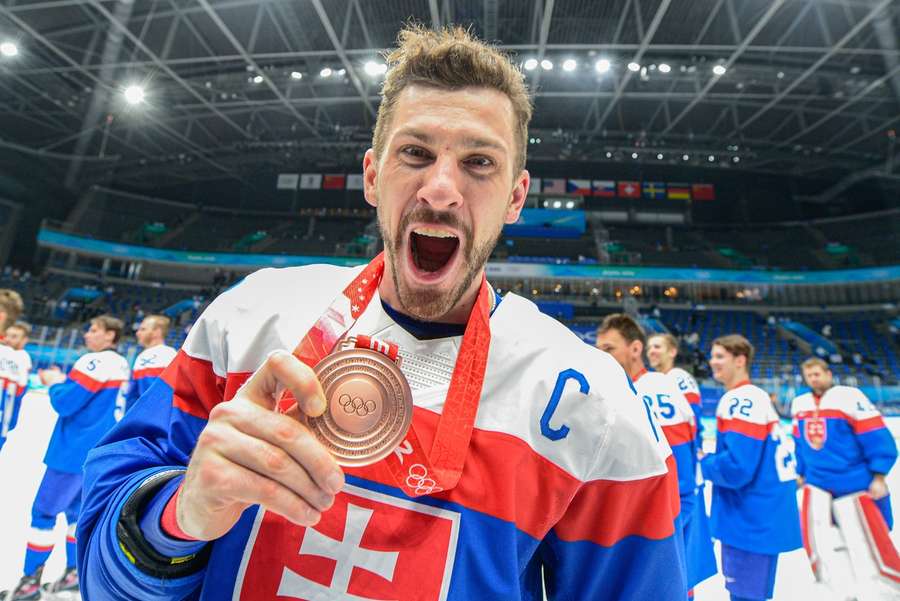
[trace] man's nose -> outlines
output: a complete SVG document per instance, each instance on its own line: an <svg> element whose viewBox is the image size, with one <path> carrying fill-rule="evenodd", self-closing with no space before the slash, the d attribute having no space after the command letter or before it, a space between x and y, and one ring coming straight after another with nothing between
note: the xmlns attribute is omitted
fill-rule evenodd
<svg viewBox="0 0 900 601"><path fill-rule="evenodd" d="M456 158L449 156L439 156L429 168L425 176L425 180L417 195L418 199L429 204L433 208L437 210L444 210L461 206L463 198L460 188L460 179L462 175Z"/></svg>

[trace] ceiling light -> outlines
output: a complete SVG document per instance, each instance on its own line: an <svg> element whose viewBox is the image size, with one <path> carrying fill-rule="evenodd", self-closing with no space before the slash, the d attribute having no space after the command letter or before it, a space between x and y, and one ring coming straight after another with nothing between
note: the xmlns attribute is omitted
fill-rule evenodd
<svg viewBox="0 0 900 601"><path fill-rule="evenodd" d="M541 60L540 64L543 70L552 70L553 68L553 62L547 59L542 59L544 60Z"/></svg>
<svg viewBox="0 0 900 601"><path fill-rule="evenodd" d="M605 154L606 158L608 159L612 158L612 153L608 151Z"/></svg>
<svg viewBox="0 0 900 601"><path fill-rule="evenodd" d="M128 104L135 105L142 103L145 98L145 93L143 87L136 85L130 85L124 90L123 94L125 99Z"/></svg>
<svg viewBox="0 0 900 601"><path fill-rule="evenodd" d="M595 70L599 73L605 73L609 71L611 67L611 62L607 59L598 59L595 64Z"/></svg>
<svg viewBox="0 0 900 601"><path fill-rule="evenodd" d="M740 161L740 157L738 156L734 156L732 160L735 163L739 163Z"/></svg>
<svg viewBox="0 0 900 601"><path fill-rule="evenodd" d="M658 66L658 70L662 73L666 74L670 72L671 70L671 66L665 63L663 63Z"/></svg>
<svg viewBox="0 0 900 601"><path fill-rule="evenodd" d="M264 79L262 75L257 75L253 77L252 81L254 84L258 84L263 83Z"/></svg>
<svg viewBox="0 0 900 601"><path fill-rule="evenodd" d="M292 71L290 75L292 79L297 80L301 80L303 76L301 72L297 71Z"/></svg>
<svg viewBox="0 0 900 601"><path fill-rule="evenodd" d="M782 79L785 77L785 73L783 71L779 71L776 76L778 79Z"/></svg>
<svg viewBox="0 0 900 601"><path fill-rule="evenodd" d="M332 69L328 67L326 67L320 70L320 77L326 78L330 77L333 73Z"/></svg>
<svg viewBox="0 0 900 601"><path fill-rule="evenodd" d="M854 66L850 69L850 73L855 75L860 73L860 67L856 66Z"/></svg>
<svg viewBox="0 0 900 601"><path fill-rule="evenodd" d="M717 76L721 76L725 74L727 70L725 66L721 65L715 65L712 69L713 73Z"/></svg>
<svg viewBox="0 0 900 601"><path fill-rule="evenodd" d="M683 154L682 156L682 160L684 161L688 161L690 158L691 157L687 154Z"/></svg>
<svg viewBox="0 0 900 601"><path fill-rule="evenodd" d="M662 160L664 157L665 156L661 153L658 153L656 156L656 157L658 160Z"/></svg>
<svg viewBox="0 0 900 601"><path fill-rule="evenodd" d="M13 57L18 55L18 48L16 44L10 41L5 41L0 44L0 54L6 57Z"/></svg>
<svg viewBox="0 0 900 601"><path fill-rule="evenodd" d="M563 62L562 67L564 71L570 72L575 70L577 66L577 62L573 59L567 59Z"/></svg>
<svg viewBox="0 0 900 601"><path fill-rule="evenodd" d="M364 70L366 74L373 77L377 76L380 72L380 68L379 64L373 61L367 61L364 66Z"/></svg>
<svg viewBox="0 0 900 601"><path fill-rule="evenodd" d="M627 67L629 71L636 72L640 70L641 68L640 64L639 64L635 62L630 62Z"/></svg>
<svg viewBox="0 0 900 601"><path fill-rule="evenodd" d="M342 68L341 70L340 68L337 72L338 75L342 76L346 74L346 69Z"/></svg>
<svg viewBox="0 0 900 601"><path fill-rule="evenodd" d="M631 156L633 160L634 159L638 159L639 155L637 154L639 153L633 152Z"/></svg>
<svg viewBox="0 0 900 601"><path fill-rule="evenodd" d="M557 200L555 201L553 201L553 208L561 208L562 204L561 201Z"/></svg>
<svg viewBox="0 0 900 601"><path fill-rule="evenodd" d="M533 70L537 67L538 63L537 59L532 58L528 58L524 63L524 68L529 71Z"/></svg>
<svg viewBox="0 0 900 601"><path fill-rule="evenodd" d="M570 201L572 200L566 202L566 208L570 209L574 208L575 204L574 201Z"/></svg>
<svg viewBox="0 0 900 601"><path fill-rule="evenodd" d="M715 156L713 155L709 155L708 157L708 161L712 163L713 162L715 162Z"/></svg>

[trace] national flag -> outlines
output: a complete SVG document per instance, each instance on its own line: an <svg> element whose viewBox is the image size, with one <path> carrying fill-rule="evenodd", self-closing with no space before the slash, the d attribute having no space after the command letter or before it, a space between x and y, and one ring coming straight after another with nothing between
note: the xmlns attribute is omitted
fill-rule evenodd
<svg viewBox="0 0 900 601"><path fill-rule="evenodd" d="M345 174L326 174L323 179L322 188L328 190L343 190L345 185Z"/></svg>
<svg viewBox="0 0 900 601"><path fill-rule="evenodd" d="M562 178L545 178L543 181L543 194L566 194L566 179Z"/></svg>
<svg viewBox="0 0 900 601"><path fill-rule="evenodd" d="M616 185L615 181L609 180L593 180L592 185L592 195L596 197L607 197L611 198L616 196Z"/></svg>
<svg viewBox="0 0 900 601"><path fill-rule="evenodd" d="M300 189L320 189L321 187L323 177L321 173L302 173L300 179Z"/></svg>
<svg viewBox="0 0 900 601"><path fill-rule="evenodd" d="M661 200L666 198L666 188L664 182L643 182L642 188L644 197L650 199Z"/></svg>
<svg viewBox="0 0 900 601"><path fill-rule="evenodd" d="M586 179L569 179L567 181L566 192L570 194L574 194L583 196L587 196L591 195L591 181Z"/></svg>
<svg viewBox="0 0 900 601"><path fill-rule="evenodd" d="M528 195L537 195L541 193L542 179L533 177L530 180L529 190L528 191Z"/></svg>
<svg viewBox="0 0 900 601"><path fill-rule="evenodd" d="M364 176L361 174L348 174L346 180L346 190L364 190Z"/></svg>
<svg viewBox="0 0 900 601"><path fill-rule="evenodd" d="M691 198L690 188L688 184L684 183L668 183L667 188L667 198L671 200L690 200Z"/></svg>
<svg viewBox="0 0 900 601"><path fill-rule="evenodd" d="M692 199L701 201L706 200L715 200L715 192L713 184L692 184Z"/></svg>
<svg viewBox="0 0 900 601"><path fill-rule="evenodd" d="M281 190L296 190L299 182L299 174L295 173L282 173L277 176L276 189Z"/></svg>
<svg viewBox="0 0 900 601"><path fill-rule="evenodd" d="M622 198L640 198L640 183L635 181L618 181L618 196Z"/></svg>

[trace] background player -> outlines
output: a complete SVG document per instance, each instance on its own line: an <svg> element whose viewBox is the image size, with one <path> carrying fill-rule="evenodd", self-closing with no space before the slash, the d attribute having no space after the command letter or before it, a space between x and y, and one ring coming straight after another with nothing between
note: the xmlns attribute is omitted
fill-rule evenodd
<svg viewBox="0 0 900 601"><path fill-rule="evenodd" d="M678 354L678 341L673 335L666 333L657 333L648 337L646 354L648 362L653 369L673 377L679 390L687 400L694 414L696 427L698 445L702 448L702 404L699 386L693 376L684 369L675 365L675 360Z"/></svg>
<svg viewBox="0 0 900 601"><path fill-rule="evenodd" d="M781 429L778 417L766 392L750 383L749 371L754 351L753 346L741 335L729 335L714 339L709 362L714 378L727 388L716 409L717 425L716 452L702 457L700 464L703 477L713 483L711 522L713 535L722 542L722 569L732 601L770 599L773 595L778 554L799 548L802 544L796 496L794 460Z"/></svg>
<svg viewBox="0 0 900 601"><path fill-rule="evenodd" d="M128 378L128 363L115 349L124 329L123 321L108 315L101 315L91 320L90 327L83 336L88 352L78 359L67 377L57 367L39 371L41 381L48 387L51 405L59 416L45 455L46 470L32 506L31 531L27 547L22 578L14 591L3 593L0 599L15 601L40 598L41 577L43 568L53 549L53 531L58 513L64 513L69 526L66 541L66 571L52 587L52 591L78 591L78 577L76 567L76 525L81 505L82 467L88 452L115 423L115 408Z"/></svg>
<svg viewBox="0 0 900 601"><path fill-rule="evenodd" d="M697 454L694 413L672 377L662 372L648 372L643 361L645 333L638 323L630 316L620 313L606 316L597 331L597 347L612 355L634 382L638 395L649 410L653 411L672 450L677 466L682 523L686 550L687 584L691 588L717 571L711 541L708 535L704 501L697 493ZM699 525L700 533L691 530Z"/></svg>
<svg viewBox="0 0 900 601"><path fill-rule="evenodd" d="M0 450L4 445L7 437L17 424L19 412L27 384L28 372L30 365L30 359L26 362L27 354L21 353L11 344L15 343L15 331L12 340L4 337L0 345ZM20 295L15 291L3 288L0 292L0 325L4 332L12 329L11 324L23 313L24 305Z"/></svg>
<svg viewBox="0 0 900 601"><path fill-rule="evenodd" d="M165 368L174 358L177 351L165 343L171 320L163 315L151 315L144 318L140 324L135 334L138 342L144 349L135 359L131 375L131 380L125 402L125 412L129 411L139 399L159 377Z"/></svg>

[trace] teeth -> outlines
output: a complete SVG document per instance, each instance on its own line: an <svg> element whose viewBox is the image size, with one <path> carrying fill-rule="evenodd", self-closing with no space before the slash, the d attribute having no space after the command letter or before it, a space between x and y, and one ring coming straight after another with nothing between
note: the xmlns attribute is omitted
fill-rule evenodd
<svg viewBox="0 0 900 601"><path fill-rule="evenodd" d="M413 232L419 235L432 237L439 238L455 238L456 236L450 232L443 230L425 227L414 228Z"/></svg>

